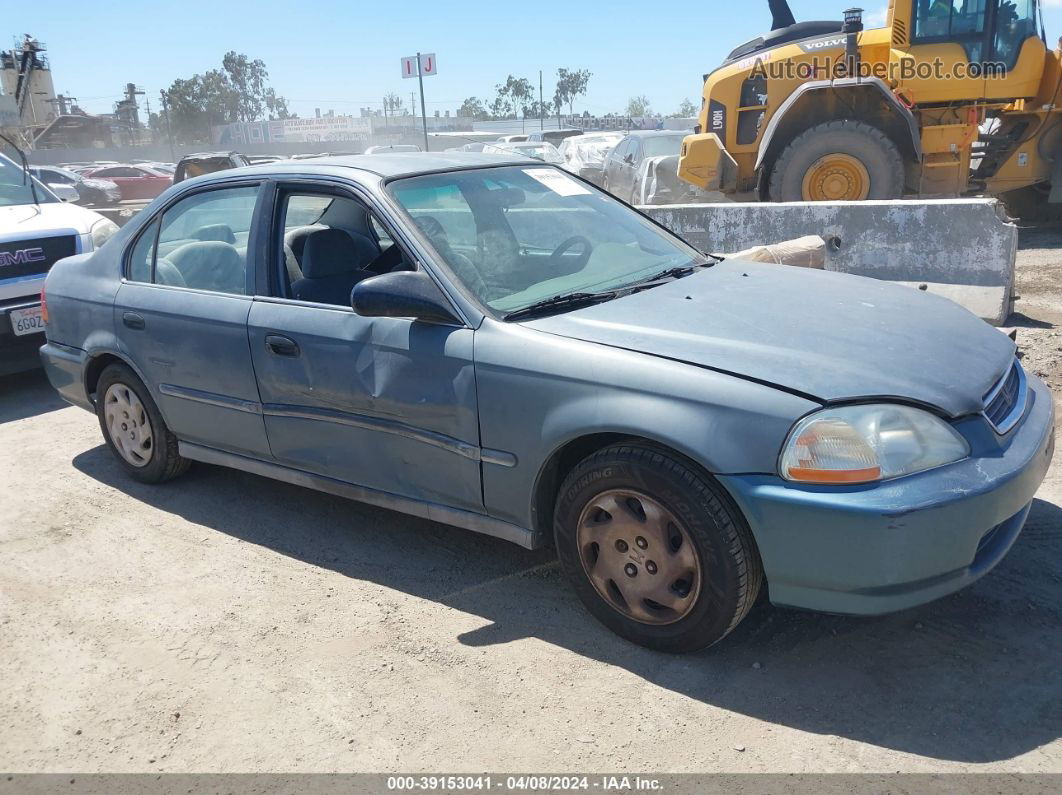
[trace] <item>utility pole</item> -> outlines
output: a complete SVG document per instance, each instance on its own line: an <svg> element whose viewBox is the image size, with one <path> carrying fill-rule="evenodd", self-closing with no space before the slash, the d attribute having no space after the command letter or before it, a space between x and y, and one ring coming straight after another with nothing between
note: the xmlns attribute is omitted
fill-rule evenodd
<svg viewBox="0 0 1062 795"><path fill-rule="evenodd" d="M427 126L427 122L425 102L423 82L423 69L421 59L421 53L417 52L417 58L418 78L421 103L424 143L424 151L428 153L429 149Z"/></svg>
<svg viewBox="0 0 1062 795"><path fill-rule="evenodd" d="M539 111L540 129L544 129L544 116L543 93L543 84L542 71L539 69Z"/></svg>
<svg viewBox="0 0 1062 795"><path fill-rule="evenodd" d="M167 134L171 156L171 161L176 161L175 152L167 92L164 90L160 90L160 96L166 123Z"/></svg>

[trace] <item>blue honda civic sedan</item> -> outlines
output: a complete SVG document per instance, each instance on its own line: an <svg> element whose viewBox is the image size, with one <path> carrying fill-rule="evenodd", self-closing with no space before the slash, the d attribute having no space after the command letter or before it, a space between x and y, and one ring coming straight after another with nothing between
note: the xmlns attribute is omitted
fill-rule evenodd
<svg viewBox="0 0 1062 795"><path fill-rule="evenodd" d="M619 635L652 648L683 652L716 642L737 626L761 593L777 604L848 614L878 614L924 603L970 584L1003 559L1022 527L1053 454L1053 397L1035 376L1023 371L1012 340L945 299L887 283L838 274L707 257L632 208L551 165L484 154L394 154L266 164L222 172L174 185L99 250L59 261L46 280L47 342L41 353L51 382L67 401L96 413L107 445L130 477L153 484L176 477L194 460L228 466L503 538L531 548L553 541L562 566L588 610Z"/></svg>

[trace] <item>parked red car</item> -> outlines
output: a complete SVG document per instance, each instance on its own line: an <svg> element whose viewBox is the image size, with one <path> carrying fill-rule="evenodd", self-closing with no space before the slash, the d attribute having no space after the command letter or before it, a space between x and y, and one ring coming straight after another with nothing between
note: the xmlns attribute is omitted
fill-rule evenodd
<svg viewBox="0 0 1062 795"><path fill-rule="evenodd" d="M151 199L156 197L172 184L173 176L142 165L112 165L86 172L82 176L108 179L117 184L120 190L122 200Z"/></svg>

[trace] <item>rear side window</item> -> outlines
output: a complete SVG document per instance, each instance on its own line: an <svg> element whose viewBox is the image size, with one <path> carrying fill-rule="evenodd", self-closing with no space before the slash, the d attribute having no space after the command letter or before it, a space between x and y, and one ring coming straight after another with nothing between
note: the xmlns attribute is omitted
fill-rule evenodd
<svg viewBox="0 0 1062 795"><path fill-rule="evenodd" d="M143 176L143 172L133 168L127 167L116 167L106 169L96 172L96 176L103 178L110 177L136 177Z"/></svg>
<svg viewBox="0 0 1062 795"><path fill-rule="evenodd" d="M129 258L128 273L128 279L131 281L152 283L152 270L154 250L160 221L156 218L142 233L135 243Z"/></svg>
<svg viewBox="0 0 1062 795"><path fill-rule="evenodd" d="M160 219L153 221L138 238L130 254L128 272L129 280L233 294L246 294L248 278L248 248L252 221L258 193L258 186L214 190L187 197L165 211Z"/></svg>

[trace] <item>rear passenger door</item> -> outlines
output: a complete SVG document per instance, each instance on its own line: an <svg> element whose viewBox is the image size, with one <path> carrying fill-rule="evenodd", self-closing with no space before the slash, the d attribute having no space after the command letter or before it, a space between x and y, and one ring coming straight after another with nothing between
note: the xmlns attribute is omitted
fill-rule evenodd
<svg viewBox="0 0 1062 795"><path fill-rule="evenodd" d="M172 431L183 440L238 453L267 457L269 453L248 343L247 324L253 284L260 187L259 183L213 187L184 197L169 205L141 230L124 265L126 269L115 302L115 320L120 346L145 380Z"/></svg>

